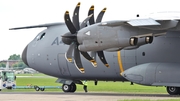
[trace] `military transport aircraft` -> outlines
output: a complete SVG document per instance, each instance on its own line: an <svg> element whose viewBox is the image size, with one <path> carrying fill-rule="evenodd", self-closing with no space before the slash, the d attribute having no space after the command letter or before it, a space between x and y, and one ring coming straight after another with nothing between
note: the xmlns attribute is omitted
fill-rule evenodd
<svg viewBox="0 0 180 101"><path fill-rule="evenodd" d="M140 18L138 14L136 19L111 21L101 22L101 21L106 10L106 7L100 12L96 19L94 17L94 6L90 7L87 18L81 23L79 21L79 13L80 3L78 3L74 11L73 16L71 21L68 10L64 15L64 19L65 23L54 23L23 27L13 28L9 29L12 30L34 28L46 27L47 28L38 34L25 48L22 54L23 61L30 67L41 72L58 78L57 82L61 83L63 84L62 88L64 92L76 92L76 84L81 84L81 80L94 80L97 84L97 81L101 80L112 81L129 81L143 85L154 86L167 86L167 92L171 95L175 95L180 94L180 53L179 55L180 47L179 45L180 41L180 36L179 32L180 28L180 24L179 22L180 16L172 15L170 14L175 14L170 12L169 11L170 17L163 16L156 18L157 17ZM163 14L167 12L165 12L159 12Z"/></svg>

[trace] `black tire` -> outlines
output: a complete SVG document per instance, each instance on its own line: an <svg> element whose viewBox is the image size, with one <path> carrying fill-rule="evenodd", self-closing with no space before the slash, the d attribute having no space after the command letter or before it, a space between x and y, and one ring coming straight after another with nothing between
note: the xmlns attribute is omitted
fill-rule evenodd
<svg viewBox="0 0 180 101"><path fill-rule="evenodd" d="M34 89L35 89L39 86L36 85L34 85Z"/></svg>
<svg viewBox="0 0 180 101"><path fill-rule="evenodd" d="M66 84L63 84L62 86L62 90L65 92L70 92L71 88L71 86Z"/></svg>
<svg viewBox="0 0 180 101"><path fill-rule="evenodd" d="M34 89L37 91L41 90L40 89L38 86Z"/></svg>
<svg viewBox="0 0 180 101"><path fill-rule="evenodd" d="M12 87L8 87L6 88L12 90Z"/></svg>
<svg viewBox="0 0 180 101"><path fill-rule="evenodd" d="M44 91L46 89L44 88L40 88L41 91Z"/></svg>
<svg viewBox="0 0 180 101"><path fill-rule="evenodd" d="M76 90L76 85L73 81L70 86L71 86L71 88L70 92L74 93Z"/></svg>
<svg viewBox="0 0 180 101"><path fill-rule="evenodd" d="M1 88L0 90L1 92Z"/></svg>
<svg viewBox="0 0 180 101"><path fill-rule="evenodd" d="M171 95L178 95L180 92L180 88L178 87L168 87L170 86L166 87L167 92Z"/></svg>

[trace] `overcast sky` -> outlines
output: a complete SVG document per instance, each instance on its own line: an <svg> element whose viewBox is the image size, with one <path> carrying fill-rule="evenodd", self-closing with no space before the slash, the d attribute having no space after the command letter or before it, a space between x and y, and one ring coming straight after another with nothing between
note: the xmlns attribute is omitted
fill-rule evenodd
<svg viewBox="0 0 180 101"><path fill-rule="evenodd" d="M140 16L144 16L148 14L153 12L164 11L180 11L179 4L180 6L180 1L178 0L0 0L0 55L0 60L4 60L8 59L9 56L13 54L21 54L25 46L42 30L44 30L42 28L18 30L8 30L9 28L16 27L34 25L47 23L58 22L63 22L64 13L67 9L71 12L70 13L71 16L75 7L78 2L81 2L80 13L80 21L87 17L87 14L90 6L93 5L95 6L95 16L105 7L107 7L107 10L104 16L103 21L114 20L118 20L130 18L135 18L136 14L140 14Z"/></svg>

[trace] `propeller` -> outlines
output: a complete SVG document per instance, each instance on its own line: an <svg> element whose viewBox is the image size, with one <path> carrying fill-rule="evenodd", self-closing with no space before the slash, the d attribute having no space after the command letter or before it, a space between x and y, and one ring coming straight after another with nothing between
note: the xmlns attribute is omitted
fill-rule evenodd
<svg viewBox="0 0 180 101"><path fill-rule="evenodd" d="M89 19L89 23L90 25L101 22L104 14L106 10L106 8L105 8L102 10L101 11L98 15L95 23L94 16L94 5L92 5L89 10L88 15L88 16L92 14L93 14L91 18ZM109 68L109 64L108 64L104 55L104 52L102 51L96 51L98 52L93 51L92 53L91 51L91 55L94 60L96 60L96 53L97 53L99 58L105 66Z"/></svg>
<svg viewBox="0 0 180 101"><path fill-rule="evenodd" d="M68 62L72 62L72 53L74 49L74 62L77 69L82 73L86 72L85 71L82 65L81 59L80 57L80 53L88 60L94 65L92 66L97 66L97 64L95 60L90 56L89 55L87 52L83 52L79 51L78 47L79 45L78 40L77 42L77 37L78 31L85 27L86 27L87 23L93 15L94 14L89 14L89 16L85 19L81 25L79 25L79 13L80 3L78 3L74 11L73 15L72 19L73 17L73 23L70 18L69 13L68 11L65 12L64 17L65 23L70 32L67 33L62 36L62 38L67 39L68 39L68 42L69 40L71 44L70 44L69 48L65 54L65 58L66 58ZM66 43L68 43L67 41Z"/></svg>

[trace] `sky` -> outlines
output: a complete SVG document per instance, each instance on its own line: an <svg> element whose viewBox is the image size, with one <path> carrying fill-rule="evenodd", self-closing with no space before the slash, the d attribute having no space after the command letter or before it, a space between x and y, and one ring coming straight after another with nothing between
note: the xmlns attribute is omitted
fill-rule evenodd
<svg viewBox="0 0 180 101"><path fill-rule="evenodd" d="M81 2L80 13L79 18L80 16L80 21L83 21L87 16L88 11L91 5L95 5L95 16L94 14L95 18L101 10L105 7L107 7L107 10L104 16L102 21L115 20L131 19L136 17L136 14L139 14L141 18L141 16L147 16L149 13L163 11L178 11L180 2L178 1L180 0L0 0L0 60L6 60L8 59L10 55L16 54L20 54L21 55L23 50L28 43L42 30L45 28L24 29L22 30L9 30L9 28L26 26L42 24L48 23L59 22L64 22L64 15L65 11L69 10L71 16L75 7L78 2Z"/></svg>

